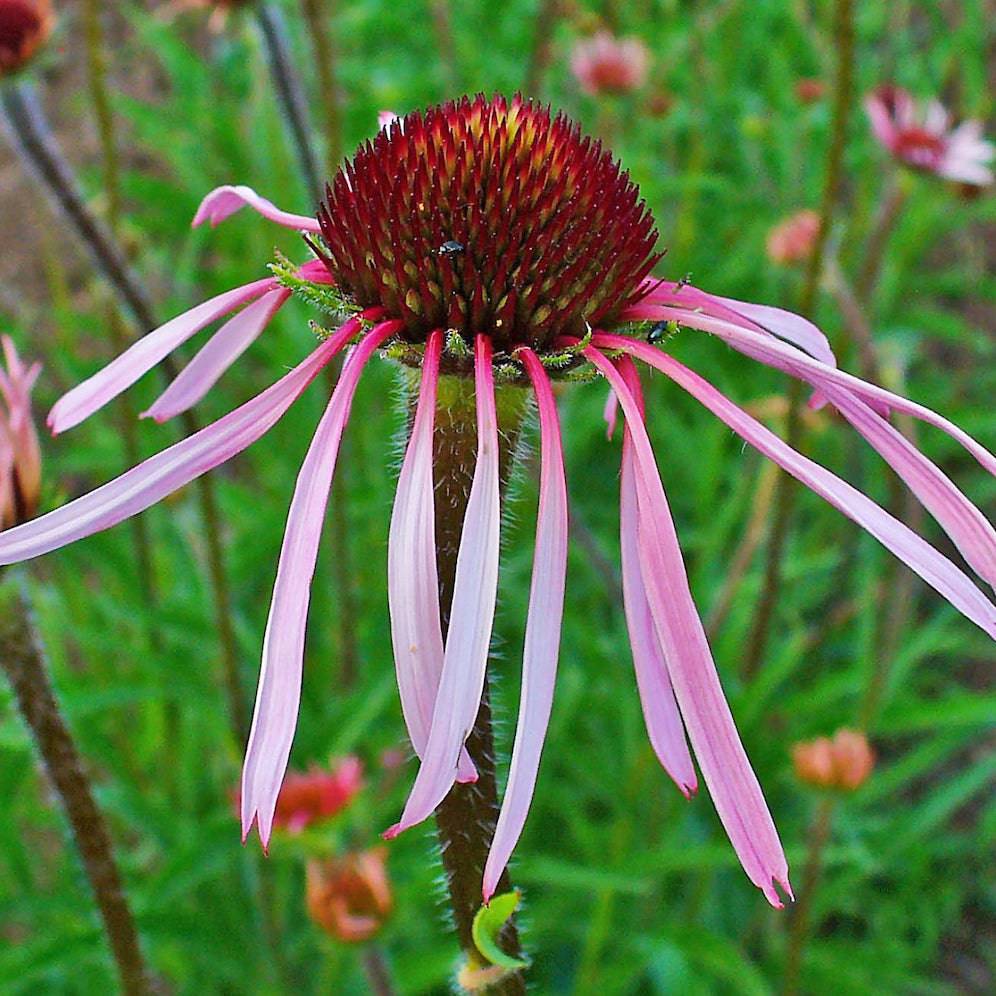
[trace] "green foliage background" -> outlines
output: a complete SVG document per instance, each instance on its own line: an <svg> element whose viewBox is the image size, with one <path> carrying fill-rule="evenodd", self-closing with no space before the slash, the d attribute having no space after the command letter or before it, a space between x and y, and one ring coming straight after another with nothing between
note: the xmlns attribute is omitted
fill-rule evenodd
<svg viewBox="0 0 996 996"><path fill-rule="evenodd" d="M61 699L108 814L151 962L176 992L366 992L358 953L324 938L303 911L303 842L281 837L266 861L240 843L231 798L242 754L226 715L200 525L189 490L147 513L163 593L156 619L165 647L153 651L127 525L32 564L31 593ZM657 765L644 733L618 597L589 549L572 544L561 673L534 805L511 870L525 897L524 927L536 993L774 993L781 985L788 917L770 909L741 872L705 793L686 804ZM871 731L880 762L870 783L838 805L803 974L807 993L931 993L993 991L993 644L920 583ZM783 215L819 203L828 135L829 99L803 106L793 91L799 77L832 78L831 5L825 0L634 1L573 5L645 40L654 55L650 85L639 94L601 103L580 94L567 68L577 24L559 23L542 96L610 139L654 211L669 253L659 271L725 295L795 307L800 275L767 262L764 239ZM251 16L235 14L216 36L195 13L168 19L131 3L109 10L111 76L124 165L125 232L137 269L167 316L261 274L275 246L301 257L296 238L244 212L215 231L188 228L200 196L221 182L247 183L288 210L309 211ZM879 624L898 579L889 557L850 523L806 493L800 496L768 655L758 677L745 683L740 667L762 577L761 556L754 557L713 646L733 709L799 882L814 795L792 777L790 744L856 723L876 661ZM360 674L344 689L336 650L342 623L326 552L316 575L295 767L354 751L367 761L369 790L326 834L339 846L370 846L399 813L415 764L394 778L377 766L381 751L403 744L386 609L386 538L398 453L396 372L374 362L357 395L344 477L348 523ZM947 414L991 448L996 441L996 199L965 199L933 179L907 177L909 203L890 243L871 315L879 351L911 397ZM3 685L0 707L0 989L7 993L105 993L115 982L89 892L27 734ZM379 109L405 111L461 92L517 90L534 44L535 0L450 3L454 45L441 60L428 3L342 0L329 5L349 148L373 134ZM649 422L700 608L709 615L751 512L761 461L680 391L648 377ZM0 313L24 354L46 362L36 396L38 413L110 356L105 293L66 226L40 202L31 208L41 248L30 256L12 238L3 250L14 275ZM944 94L963 115L991 118L996 43L985 0L945 3L858 4L857 96L889 79L921 95ZM253 686L283 524L297 470L326 397L318 383L264 440L218 473L246 701ZM431 831L420 827L390 845L397 909L380 940L402 993L445 993L455 970ZM618 562L618 445L604 439L601 386L588 384L561 397L572 509L610 565ZM514 498L504 544L495 670L504 757L513 731L537 490L528 471ZM66 2L56 41L34 76L97 210L103 202L86 87L70 85L83 61L79 5ZM831 236L846 271L856 270L889 169L857 105L848 131L843 198ZM125 467L120 434L112 408L44 447L47 507L109 479ZM217 417L267 385L311 348L307 310L295 301L203 405L202 418ZM785 392L783 378L687 330L672 345L678 354L742 404ZM888 472L839 422L826 417L805 439L812 455L886 501ZM921 444L992 518L996 486L947 436L922 429ZM284 1L298 68L309 88L316 86L311 45L296 1ZM824 293L817 318L835 344L845 343L841 313ZM146 455L176 439L174 428L141 424ZM133 391L137 410L156 395L152 376ZM669 96L666 114L649 112L655 94ZM948 550L931 520L925 533Z"/></svg>

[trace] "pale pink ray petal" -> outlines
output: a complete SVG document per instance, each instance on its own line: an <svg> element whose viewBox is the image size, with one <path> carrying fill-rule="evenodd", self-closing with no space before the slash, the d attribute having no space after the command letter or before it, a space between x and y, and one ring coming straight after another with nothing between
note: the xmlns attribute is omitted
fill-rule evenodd
<svg viewBox="0 0 996 996"><path fill-rule="evenodd" d="M968 434L944 417L923 406L838 369L819 362L801 352L774 339L733 323L713 318L697 312L658 306L647 307L656 318L677 320L682 324L716 335L743 354L805 381L820 390L827 386L836 385L855 395L879 413L891 410L905 413L940 429L959 442L990 473L996 475L996 457Z"/></svg>
<svg viewBox="0 0 996 996"><path fill-rule="evenodd" d="M603 418L606 423L606 433L607 439L611 440L615 434L617 422L618 410L618 400L611 388L607 394L603 412Z"/></svg>
<svg viewBox="0 0 996 996"><path fill-rule="evenodd" d="M473 726L483 692L497 593L500 518L497 419L489 337L478 335L475 342L475 368L478 444L477 463L471 487L458 554L449 629L445 646L443 670L425 754L401 820L384 835L392 837L427 818L449 791L455 779L459 752Z"/></svg>
<svg viewBox="0 0 996 996"><path fill-rule="evenodd" d="M255 819L263 848L268 846L277 798L286 770L298 714L310 589L342 434L349 417L352 401L363 368L380 345L397 330L393 323L383 323L370 332L350 354L300 469L289 512L263 644L261 670L241 784L241 818L244 841Z"/></svg>
<svg viewBox="0 0 996 996"><path fill-rule="evenodd" d="M647 345L615 335L599 335L593 340L605 348L624 349L666 374L758 450L864 528L936 590L964 615L996 639L996 608L964 573L924 540L862 493L820 465L798 453L702 378L669 356Z"/></svg>
<svg viewBox="0 0 996 996"><path fill-rule="evenodd" d="M210 323L275 288L278 282L272 278L265 278L223 293L204 302L144 336L95 374L65 394L53 407L48 417L48 424L53 434L58 434L80 423L134 383L180 345Z"/></svg>
<svg viewBox="0 0 996 996"><path fill-rule="evenodd" d="M655 313L641 314L640 309L647 305L665 305L692 310L696 309L707 315L747 326L770 334L801 349L816 359L831 366L836 366L836 359L826 337L818 327L803 317L788 311L771 306L751 303L708 293L689 284L682 285L654 280L646 282L654 288L640 302L625 311L624 320L639 320L656 317Z"/></svg>
<svg viewBox="0 0 996 996"><path fill-rule="evenodd" d="M640 525L639 552L646 591L671 681L691 743L721 820L747 875L776 909L782 906L775 882L791 895L786 860L768 808L741 742L724 696L700 618L690 592L679 544L649 440L636 402L623 377L605 356L590 346L584 354L601 371L617 394L632 438Z"/></svg>
<svg viewBox="0 0 996 996"><path fill-rule="evenodd" d="M524 347L517 353L531 379L539 413L541 444L540 488L533 569L523 654L521 700L507 783L483 878L483 899L486 904L493 895L524 826L535 787L541 755L551 711L558 661L566 576L568 537L568 511L563 452L555 398L548 377L534 351Z"/></svg>
<svg viewBox="0 0 996 996"><path fill-rule="evenodd" d="M824 389L828 400L886 461L940 524L972 568L991 585L996 587L996 531L977 507L968 499L936 464L923 454L900 432L855 396L837 387Z"/></svg>
<svg viewBox="0 0 996 996"><path fill-rule="evenodd" d="M656 632L640 564L639 546L640 542L639 513L632 439L626 427L623 443L620 497L620 536L624 607L641 705L650 742L663 767L685 796L689 797L697 791L697 779L661 645Z"/></svg>
<svg viewBox="0 0 996 996"><path fill-rule="evenodd" d="M427 340L417 409L398 483L390 527L388 553L388 589L393 647L402 710L413 748L420 758L424 756L443 665L444 651L439 606L436 556L433 463L433 434L439 364L443 335L438 329ZM478 775L468 753L462 750L457 780L474 781Z"/></svg>
<svg viewBox="0 0 996 996"><path fill-rule="evenodd" d="M0 534L0 564L8 564L33 558L110 527L139 512L245 449L271 428L334 355L348 342L354 330L348 329L332 336L320 345L299 365L256 397L200 431L159 453L99 488L41 517Z"/></svg>
<svg viewBox="0 0 996 996"><path fill-rule="evenodd" d="M208 341L160 396L141 417L150 417L159 422L166 421L198 403L218 380L258 337L292 293L283 287L268 292L227 321Z"/></svg>
<svg viewBox="0 0 996 996"><path fill-rule="evenodd" d="M225 185L214 189L204 197L192 222L192 227L196 227L208 220L213 228L244 207L249 206L268 220L288 228L315 233L319 232L320 228L315 218L291 213L282 210L247 186L241 185Z"/></svg>

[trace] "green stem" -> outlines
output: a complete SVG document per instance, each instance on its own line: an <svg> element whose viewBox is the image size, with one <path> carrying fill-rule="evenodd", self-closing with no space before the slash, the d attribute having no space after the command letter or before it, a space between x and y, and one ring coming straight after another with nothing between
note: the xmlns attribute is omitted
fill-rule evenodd
<svg viewBox="0 0 996 996"><path fill-rule="evenodd" d="M483 873L499 810L489 688L486 680L479 711L466 747L478 770L478 781L467 784L455 784L436 811L437 830L450 898L454 926L461 946L468 955L476 954L472 934L473 919L481 904ZM447 631L455 581L456 564L466 507L477 458L474 387L471 380L448 376L440 378L433 451L435 482L435 526L442 627ZM500 481L504 500L526 408L526 392L514 386L498 389ZM514 973L488 989L490 993L513 996L526 992L522 973ZM514 921L508 922L499 939L504 951L517 958L521 949ZM499 894L512 889L507 869L498 884Z"/></svg>
<svg viewBox="0 0 996 996"><path fill-rule="evenodd" d="M827 795L819 803L808 833L807 859L803 874L803 880L798 899L793 909L790 930L782 993L786 996L796 996L800 991L800 978L804 952L809 933L809 924L813 901L821 878L823 852L830 835L835 799Z"/></svg>
<svg viewBox="0 0 996 996"><path fill-rule="evenodd" d="M558 21L562 15L562 0L540 0L535 22L533 43L524 84L525 96L538 96L542 89L545 76L552 61L553 51L553 36Z"/></svg>
<svg viewBox="0 0 996 996"><path fill-rule="evenodd" d="M843 175L843 159L853 94L854 43L853 0L835 0L835 31L837 66L831 140L828 153L818 232L808 264L799 307L801 315L811 316L816 302L830 229ZM747 680L757 673L766 651L774 611L781 589L784 557L797 491L790 478L782 472L777 478L773 502L774 512L767 550L762 591L745 652L743 674ZM796 450L800 446L802 431L800 412L803 396L801 383L793 380L788 391L789 407L786 430L786 442Z"/></svg>
<svg viewBox="0 0 996 996"><path fill-rule="evenodd" d="M336 73L337 55L328 30L330 0L301 0L303 13L313 45L319 88L319 100L322 107L326 145L327 176L332 177L338 169L343 157L342 112Z"/></svg>
<svg viewBox="0 0 996 996"><path fill-rule="evenodd" d="M110 835L102 813L97 807L81 756L61 714L47 671L47 665L32 624L30 608L22 586L15 580L6 582L0 590L0 663L10 682L19 711L31 731L48 775L59 796L99 910L124 992L130 996L143 996L153 989L140 947L138 933L114 856Z"/></svg>

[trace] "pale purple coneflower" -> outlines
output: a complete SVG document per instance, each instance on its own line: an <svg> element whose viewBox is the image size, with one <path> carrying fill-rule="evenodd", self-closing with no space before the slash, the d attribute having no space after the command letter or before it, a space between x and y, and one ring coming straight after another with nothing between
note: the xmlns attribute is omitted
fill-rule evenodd
<svg viewBox="0 0 996 996"><path fill-rule="evenodd" d="M41 364L36 362L27 367L20 358L11 338L4 334L0 339L3 361L0 365L0 530L25 521L35 515L41 486L41 460L37 434L32 416L30 395L41 369Z"/></svg>
<svg viewBox="0 0 996 996"><path fill-rule="evenodd" d="M523 657L522 697L507 786L483 879L484 899L491 897L527 818L551 707L564 599L568 521L564 463L552 380L604 375L624 414L620 521L625 612L648 736L663 765L686 797L696 791L695 754L721 820L747 874L775 907L789 888L787 863L770 814L736 730L688 583L678 541L647 431L635 359L665 374L753 446L862 526L983 630L996 638L996 607L958 567L860 491L792 448L667 351L662 322L700 331L813 386L818 403L832 405L901 476L985 582L996 583L996 531L942 471L888 422L890 410L924 420L952 436L993 474L996 457L943 416L837 369L825 336L807 320L772 307L742 303L648 276L659 259L653 219L629 177L603 148L566 119L528 102L480 96L400 118L359 149L329 185L317 219L284 212L246 187L222 187L207 196L194 221L216 224L247 204L271 221L308 233L319 258L220 295L155 330L57 403L49 420L58 433L91 415L196 332L239 308L146 413L165 420L200 400L294 291L352 314L290 373L230 414L84 497L0 537L0 563L28 559L120 522L226 460L262 436L338 352L354 344L299 474L291 506L264 640L261 676L242 783L243 831L255 824L267 844L298 713L309 590L341 435L363 367L378 350L422 374L390 527L388 585L394 650L403 715L421 766L395 834L428 818L456 783L475 779L474 761L463 748L480 706L495 608L499 557L500 483L496 391L532 388L540 420L540 485L536 546ZM476 394L477 460L468 497L445 639L441 626L434 523L434 433L438 433L437 400L444 383L472 382Z"/></svg>
<svg viewBox="0 0 996 996"><path fill-rule="evenodd" d="M950 114L938 100L931 100L919 107L911 94L899 86L885 85L875 89L866 97L865 105L875 136L894 158L907 166L956 182L978 187L993 184L994 176L989 164L996 155L996 146L984 138L980 121L967 120L952 128Z"/></svg>

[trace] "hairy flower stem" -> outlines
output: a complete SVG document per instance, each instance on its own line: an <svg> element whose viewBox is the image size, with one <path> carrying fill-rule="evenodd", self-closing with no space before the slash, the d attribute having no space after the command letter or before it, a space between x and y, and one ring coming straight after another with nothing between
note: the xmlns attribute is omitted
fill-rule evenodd
<svg viewBox="0 0 996 996"><path fill-rule="evenodd" d="M272 3L260 2L254 8L265 48L269 66L280 108L297 154L302 175L314 205L318 204L323 192L320 169L311 140L305 93L290 53L285 26L281 12Z"/></svg>
<svg viewBox="0 0 996 996"><path fill-rule="evenodd" d="M0 662L10 682L18 709L32 733L47 773L61 800L88 880L96 900L120 978L122 989L129 996L151 993L153 988L140 947L137 929L123 887L121 876L114 858L110 835L102 814L96 805L80 754L61 715L47 671L47 666L33 627L27 598L18 580L8 577L0 587Z"/></svg>
<svg viewBox="0 0 996 996"><path fill-rule="evenodd" d="M831 139L828 151L818 233L809 259L799 307L801 315L811 316L817 299L831 223L841 184L848 123L853 102L854 20L853 0L835 0L834 27L837 62ZM743 676L748 681L756 674L765 655L774 611L781 589L784 557L797 491L792 480L783 473L778 475L773 500L774 514L768 542L762 590L744 655ZM801 383L793 379L788 392L789 405L786 430L786 442L795 449L799 449L802 433L800 406L804 400Z"/></svg>
<svg viewBox="0 0 996 996"><path fill-rule="evenodd" d="M328 0L301 0L301 6L313 47L325 136L327 176L333 176L338 169L343 157L342 113L339 90L336 76L337 54L329 33L328 22L332 3Z"/></svg>
<svg viewBox="0 0 996 996"><path fill-rule="evenodd" d="M474 784L456 784L437 809L436 816L443 865L445 869L455 929L463 951L479 960L472 936L473 919L482 902L483 873L499 810L489 690L486 680L478 716L465 745L480 775ZM435 482L435 521L441 618L444 635L448 628L459 545L477 454L473 381L448 376L440 378L433 451ZM506 493L526 406L527 393L518 387L498 388L498 409L500 476L503 500ZM487 990L496 994L518 994L526 992L521 975L517 972ZM515 957L520 954L520 943L514 922L510 921L499 938L504 950ZM507 870L499 882L498 893L509 892L511 885Z"/></svg>
<svg viewBox="0 0 996 996"><path fill-rule="evenodd" d="M96 119L103 169L103 188L106 198L106 220L112 238L117 241L120 218L120 189L116 134L106 78L106 53L104 43L101 0L84 0L84 18L90 102ZM146 624L150 645L157 654L162 649L163 641L159 623L159 592L146 516L134 516L130 522L139 574L139 586L147 609ZM134 467L141 459L136 426L137 412L128 397L122 394L115 405L127 462ZM117 306L112 301L108 306L108 324L115 353L122 353L127 346L127 333Z"/></svg>
<svg viewBox="0 0 996 996"><path fill-rule="evenodd" d="M49 128L34 92L24 85L10 83L0 88L0 106L6 129L23 161L52 201L62 212L88 250L98 269L126 307L143 333L158 326L152 304L141 285L135 278L107 227L97 219L86 205L70 166L64 159ZM224 569L224 560L214 483L210 475L201 475L196 484L207 554L229 711L229 719L237 742L243 742L248 729L246 706L239 679L237 649L231 611L231 601ZM200 429L195 416L188 410L179 416L186 434L191 435ZM159 367L170 380L178 371L171 357L166 357Z"/></svg>
<svg viewBox="0 0 996 996"><path fill-rule="evenodd" d="M803 956L809 932L809 923L813 901L821 878L823 852L830 835L835 799L828 796L820 800L808 833L807 860L804 868L802 885L792 912L782 991L785 996L798 996L800 989L800 978Z"/></svg>

